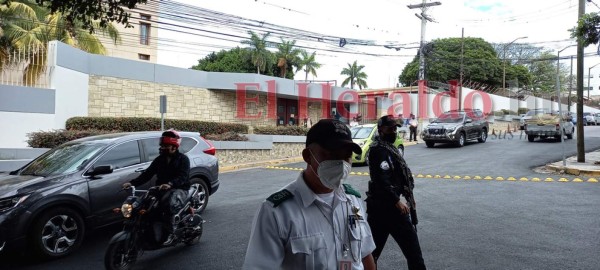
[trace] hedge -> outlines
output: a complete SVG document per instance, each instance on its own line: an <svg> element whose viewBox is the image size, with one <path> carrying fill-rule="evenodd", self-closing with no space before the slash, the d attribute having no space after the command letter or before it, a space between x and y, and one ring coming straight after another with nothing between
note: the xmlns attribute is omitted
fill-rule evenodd
<svg viewBox="0 0 600 270"><path fill-rule="evenodd" d="M275 127L254 127L254 134L277 135L287 135L306 136L307 132L308 132L308 128L301 126L279 126Z"/></svg>
<svg viewBox="0 0 600 270"><path fill-rule="evenodd" d="M155 131L160 130L161 124L160 118L140 117L74 117L67 120L66 125L66 130L120 130L125 132L146 131ZM248 126L243 124L221 123L201 121L187 120L165 119L165 129L173 128L177 130L198 132L203 135L212 134L220 134L228 132L241 133L248 133Z"/></svg>
<svg viewBox="0 0 600 270"><path fill-rule="evenodd" d="M30 147L37 148L53 148L63 143L73 140L85 137L91 136L112 133L116 133L120 131L94 130L53 130L55 131L41 132L34 132L26 134L28 138L27 142Z"/></svg>

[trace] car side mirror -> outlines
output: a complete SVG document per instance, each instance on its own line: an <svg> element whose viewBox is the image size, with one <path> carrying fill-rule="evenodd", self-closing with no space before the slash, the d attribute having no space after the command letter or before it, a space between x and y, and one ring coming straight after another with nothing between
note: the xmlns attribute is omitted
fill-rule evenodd
<svg viewBox="0 0 600 270"><path fill-rule="evenodd" d="M114 170L112 165L102 165L93 168L87 172L87 175L94 176L113 173L113 169Z"/></svg>

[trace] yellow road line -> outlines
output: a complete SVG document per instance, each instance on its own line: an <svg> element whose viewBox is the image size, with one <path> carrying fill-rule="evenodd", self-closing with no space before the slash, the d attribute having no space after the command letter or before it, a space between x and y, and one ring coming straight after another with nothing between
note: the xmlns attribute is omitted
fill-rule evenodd
<svg viewBox="0 0 600 270"><path fill-rule="evenodd" d="M468 175L442 175L422 174L413 174L413 177L417 178L434 179L442 179L465 180L476 180L499 181L509 181L516 182L514 181L529 182L527 181L536 182L570 182L579 183L583 182L592 183L597 183L600 181L595 178L591 178L583 179L580 177L576 177L571 179L566 177L561 177L556 180L551 177L542 178L534 177L531 178L525 177L516 178L512 176L507 177L499 176L492 176L488 175L484 177L477 175L472 176ZM269 169L283 170L300 171L304 170L304 168L287 167L279 166L264 166L264 168ZM370 176L369 172L352 172L349 174L360 176Z"/></svg>

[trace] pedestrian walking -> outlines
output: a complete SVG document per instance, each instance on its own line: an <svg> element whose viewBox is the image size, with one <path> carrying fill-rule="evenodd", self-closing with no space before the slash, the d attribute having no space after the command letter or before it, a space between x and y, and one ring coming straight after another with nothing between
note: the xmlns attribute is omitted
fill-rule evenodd
<svg viewBox="0 0 600 270"><path fill-rule="evenodd" d="M411 171L399 151L393 144L397 135L396 128L400 126L391 114L380 118L377 126L379 135L371 145L369 152L369 171L371 179L368 184L367 203L368 222L371 228L376 247L373 252L373 256L376 263L390 234L401 249L407 261L408 269L412 270L419 269L426 269L423 258L417 234L416 226L418 222L416 212L416 205L413 193L414 181Z"/></svg>
<svg viewBox="0 0 600 270"><path fill-rule="evenodd" d="M307 165L294 181L270 196L262 203L253 221L251 233L243 268L255 270L276 269L375 269L375 264L371 253L375 247L362 202L360 193L344 182L351 170L350 160L353 152L361 155L362 149L352 141L350 130L344 123L331 119L323 119L311 127L307 135L305 148L302 152L302 156Z"/></svg>

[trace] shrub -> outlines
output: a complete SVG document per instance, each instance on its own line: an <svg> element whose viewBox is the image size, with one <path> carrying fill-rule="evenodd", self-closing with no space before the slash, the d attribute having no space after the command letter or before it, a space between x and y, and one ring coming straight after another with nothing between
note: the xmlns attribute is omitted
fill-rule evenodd
<svg viewBox="0 0 600 270"><path fill-rule="evenodd" d="M160 130L160 118L140 117L74 117L67 120L66 125L66 130L121 130L126 132L145 131L155 131ZM172 128L176 130L198 132L201 134L221 134L227 132L244 133L248 133L248 126L243 124L223 123L201 121L187 120L165 119L165 129Z"/></svg>
<svg viewBox="0 0 600 270"><path fill-rule="evenodd" d="M63 143L73 140L85 137L91 136L112 133L116 133L120 131L94 130L53 130L55 131L43 132L34 132L26 134L28 138L27 142L30 147L37 148L53 148Z"/></svg>
<svg viewBox="0 0 600 270"><path fill-rule="evenodd" d="M208 139L206 140L217 141L248 141L247 137L234 132L225 132L227 133L217 134L207 134L204 138Z"/></svg>
<svg viewBox="0 0 600 270"><path fill-rule="evenodd" d="M528 108L522 107L520 108L518 108L518 112L519 116L521 114L526 114L529 110Z"/></svg>
<svg viewBox="0 0 600 270"><path fill-rule="evenodd" d="M254 133L256 134L273 135L289 135L302 136L306 136L307 132L308 132L308 128L300 126L279 126L275 127L254 127Z"/></svg>

